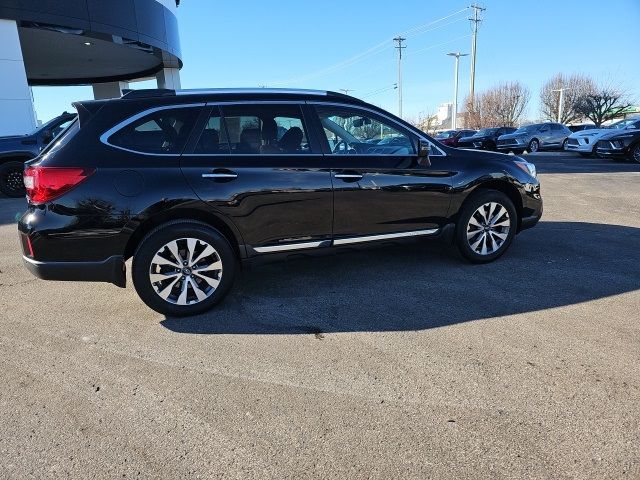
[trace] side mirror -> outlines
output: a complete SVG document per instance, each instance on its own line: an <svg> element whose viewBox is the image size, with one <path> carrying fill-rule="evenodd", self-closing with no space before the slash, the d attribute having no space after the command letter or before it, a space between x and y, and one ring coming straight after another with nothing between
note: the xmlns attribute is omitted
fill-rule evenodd
<svg viewBox="0 0 640 480"><path fill-rule="evenodd" d="M427 140L420 139L418 143L418 164L422 166L431 166L430 157L431 149L431 145Z"/></svg>

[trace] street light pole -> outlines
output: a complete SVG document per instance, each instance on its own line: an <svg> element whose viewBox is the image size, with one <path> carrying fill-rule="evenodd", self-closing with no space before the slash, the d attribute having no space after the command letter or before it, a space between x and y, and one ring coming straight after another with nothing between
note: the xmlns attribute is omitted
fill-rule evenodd
<svg viewBox="0 0 640 480"><path fill-rule="evenodd" d="M407 39L400 36L393 39L397 44L396 48L398 51L398 91L399 107L398 109L399 113L398 117L402 118L403 112L403 96L402 73L402 50L407 48L401 44Z"/></svg>
<svg viewBox="0 0 640 480"><path fill-rule="evenodd" d="M452 118L452 124L451 128L456 130L457 126L457 110L458 94L459 60L461 56L465 56L469 55L458 52L451 52L446 54L449 56L452 56L456 58L455 64L454 85L454 94Z"/></svg>
<svg viewBox="0 0 640 480"><path fill-rule="evenodd" d="M562 123L563 106L564 100L564 91L568 89L567 87L553 90L555 92L560 92L559 98L558 115L557 121L558 123Z"/></svg>

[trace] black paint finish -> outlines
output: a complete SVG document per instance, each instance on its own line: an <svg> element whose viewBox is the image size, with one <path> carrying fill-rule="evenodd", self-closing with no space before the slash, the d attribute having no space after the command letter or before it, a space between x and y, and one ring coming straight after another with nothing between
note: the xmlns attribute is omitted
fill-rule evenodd
<svg viewBox="0 0 640 480"><path fill-rule="evenodd" d="M115 256L130 257L141 239L156 226L173 219L193 219L209 223L225 235L241 258L257 255L256 248L300 242L320 242L325 247L340 238L433 229L449 232L465 199L475 189L488 188L501 190L512 198L521 218L529 218L521 227L532 227L543 212L538 181L516 166L512 157L494 153L456 149L443 146L408 124L373 106L341 94L281 93L237 93L173 95L91 102L80 104L80 131L61 147L32 160L31 165L60 166L89 166L97 170L89 179L64 195L44 205L30 205L19 223L25 256L29 256L26 239L30 240L34 253L32 259L41 262L102 262ZM427 139L435 146L428 167L416 155L396 156L311 154L269 155L204 155L192 153L204 122L197 122L182 155L145 155L122 150L102 143L99 137L119 122L147 109L170 105L263 102L298 102L309 116L311 103L333 102L367 109L393 120L412 140ZM226 179L201 177L211 172L232 172L237 178ZM343 172L361 173L362 179L355 181L335 178ZM201 118L207 115L208 107L191 107L202 109Z"/></svg>

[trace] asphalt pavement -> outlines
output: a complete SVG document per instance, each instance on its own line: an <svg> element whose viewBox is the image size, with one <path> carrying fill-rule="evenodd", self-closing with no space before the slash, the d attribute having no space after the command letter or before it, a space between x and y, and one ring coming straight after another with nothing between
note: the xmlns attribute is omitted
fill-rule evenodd
<svg viewBox="0 0 640 480"><path fill-rule="evenodd" d="M264 478L570 479L640 478L640 165L554 153L529 154L540 173L546 210L540 225L519 235L508 254L492 265L466 265L452 248L431 242L378 248L325 257L297 259L244 271L227 300L211 313L188 319L168 319L146 308L130 285L126 290L105 284L46 282L33 278L22 265L14 219L24 207L24 200L0 199L0 478Z"/></svg>

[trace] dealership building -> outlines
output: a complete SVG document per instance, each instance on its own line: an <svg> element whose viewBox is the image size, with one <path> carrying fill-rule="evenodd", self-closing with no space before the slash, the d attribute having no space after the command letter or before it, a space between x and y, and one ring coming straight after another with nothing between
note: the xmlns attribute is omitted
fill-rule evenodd
<svg viewBox="0 0 640 480"><path fill-rule="evenodd" d="M92 85L95 99L118 97L129 81L155 78L159 88L180 88L179 70L182 66L176 11L180 0L0 0L0 129L0 135L25 134L37 127L30 86Z"/></svg>

